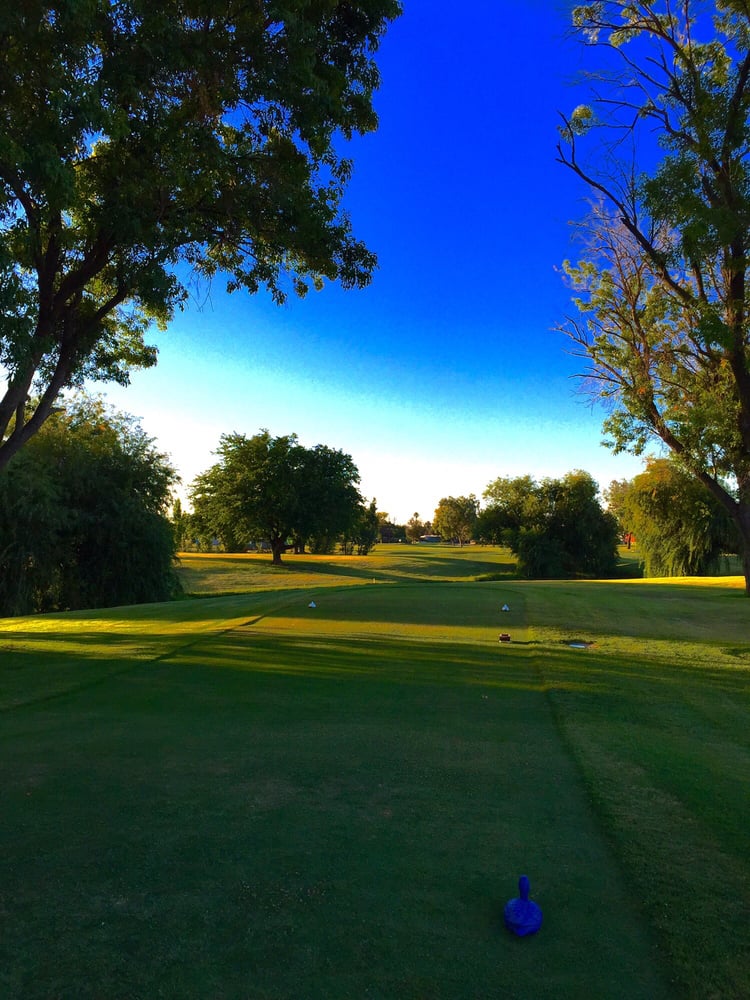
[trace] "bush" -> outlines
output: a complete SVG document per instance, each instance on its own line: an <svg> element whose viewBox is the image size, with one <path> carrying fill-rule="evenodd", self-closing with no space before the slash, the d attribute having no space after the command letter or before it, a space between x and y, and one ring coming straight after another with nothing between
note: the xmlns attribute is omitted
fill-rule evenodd
<svg viewBox="0 0 750 1000"><path fill-rule="evenodd" d="M38 434L19 452L0 475L0 614L13 615L42 611L100 607L171 599L180 588L173 566L175 550L174 535L166 514L176 474L164 456L155 451L152 442L133 419L107 410L100 401L81 396L50 417Z"/></svg>

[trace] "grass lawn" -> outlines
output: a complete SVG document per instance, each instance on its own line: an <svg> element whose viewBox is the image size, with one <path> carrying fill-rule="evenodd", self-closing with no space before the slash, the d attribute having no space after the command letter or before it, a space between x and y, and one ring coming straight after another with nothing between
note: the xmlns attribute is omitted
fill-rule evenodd
<svg viewBox="0 0 750 1000"><path fill-rule="evenodd" d="M0 621L0 921L0 996L20 999L255 998L432 1000L622 998L707 1000L750 997L750 695L750 606L733 578L698 583L530 583L481 579L508 572L501 550L395 547L360 560L305 560L278 572L256 557L188 557L195 592L227 594L137 608ZM545 921L535 938L513 939L502 928L502 907L526 872ZM498 644L499 631L511 632L512 644ZM253 592L233 594L253 576Z"/></svg>

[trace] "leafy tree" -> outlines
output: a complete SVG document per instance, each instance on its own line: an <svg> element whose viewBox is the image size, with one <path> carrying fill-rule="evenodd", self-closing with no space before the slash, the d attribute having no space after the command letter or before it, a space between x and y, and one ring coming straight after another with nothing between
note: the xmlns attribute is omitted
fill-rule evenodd
<svg viewBox="0 0 750 1000"><path fill-rule="evenodd" d="M354 237L341 202L353 165L341 155L341 140L376 129L372 98L379 77L373 58L386 27L400 12L399 0L344 0L236 3L229 0L172 0L164 2L94 0L84 3L41 0L34 3L4 3L0 12L0 91L3 105L0 153L0 360L7 388L0 402L0 467L30 439L49 415L60 389L90 379L127 383L130 368L155 364L157 351L144 340L151 321L164 325L185 299L190 271L209 280L219 272L227 276L228 290L267 288L277 301L284 301L289 286L300 295L330 279L348 288L366 285L376 262L373 254Z"/></svg>
<svg viewBox="0 0 750 1000"><path fill-rule="evenodd" d="M420 538L425 532L425 525L421 520L418 513L416 511L407 523L405 531L407 540L411 543L418 542Z"/></svg>
<svg viewBox="0 0 750 1000"><path fill-rule="evenodd" d="M290 539L327 538L335 538L354 524L359 514L361 499L357 486L360 474L349 456L321 445L309 450L299 444L295 434L273 438L266 429L251 438L235 433L222 436L217 450L220 460L193 481L190 491L196 522L201 525L201 535L216 535L228 551L241 551L253 540L268 540L275 564L280 564L282 555Z"/></svg>
<svg viewBox="0 0 750 1000"><path fill-rule="evenodd" d="M322 445L318 445L311 449L303 449L300 461L298 484L299 495L295 537L298 541L298 548L303 550L305 540L310 538L315 552L329 552L333 550L337 536L359 524L362 517L362 500L356 485L359 481L359 471L349 455Z"/></svg>
<svg viewBox="0 0 750 1000"><path fill-rule="evenodd" d="M664 0L601 0L575 7L573 21L585 44L605 50L592 104L578 106L564 122L558 154L600 200L583 228L585 253L579 264L565 264L579 312L563 326L587 364L588 386L611 409L604 423L613 450L641 453L649 440L658 438L709 491L736 524L740 536L747 590L750 595L750 354L748 269L750 265L750 160L746 154L750 119L750 8L736 0L717 0L713 6L688 0L678 5ZM597 158L583 152L592 134L604 141Z"/></svg>
<svg viewBox="0 0 750 1000"><path fill-rule="evenodd" d="M181 500L178 496L173 503L170 517L175 541L175 545L178 550L184 549L188 541L188 525L187 516L183 509Z"/></svg>
<svg viewBox="0 0 750 1000"><path fill-rule="evenodd" d="M471 540L477 518L478 504L477 498L473 495L467 496L442 498L435 512L433 522L433 530L444 539L456 542L462 546Z"/></svg>
<svg viewBox="0 0 750 1000"><path fill-rule="evenodd" d="M489 484L482 495L488 504L480 514L477 528L489 542L510 545L514 542L521 527L534 523L539 519L538 506L538 486L533 477L528 475L517 477L500 477Z"/></svg>
<svg viewBox="0 0 750 1000"><path fill-rule="evenodd" d="M701 482L688 474L675 463L666 459L651 459L644 472L634 478L625 501L625 515L635 534L647 577L703 575L718 571L724 552L736 550L737 538L733 523L724 509Z"/></svg>
<svg viewBox="0 0 750 1000"><path fill-rule="evenodd" d="M506 531L504 518L501 509L494 507L487 507L479 511L473 534L473 538L478 542L483 544L502 545L506 544Z"/></svg>
<svg viewBox="0 0 750 1000"><path fill-rule="evenodd" d="M607 509L616 519L620 536L629 538L632 531L626 511L626 501L632 485L631 481L624 479L619 480L612 480L607 488L603 491L603 495ZM630 541L627 546L630 547Z"/></svg>
<svg viewBox="0 0 750 1000"><path fill-rule="evenodd" d="M375 499L368 505L362 504L352 532L358 555L362 556L368 554L377 542L379 535L379 525Z"/></svg>
<svg viewBox="0 0 750 1000"><path fill-rule="evenodd" d="M17 614L45 610L101 607L169 599L179 588L173 566L175 545L173 532L166 515L176 474L165 456L155 451L152 441L132 418L108 410L100 401L81 396L56 410L33 441L0 472L0 613Z"/></svg>
<svg viewBox="0 0 750 1000"><path fill-rule="evenodd" d="M530 578L541 577L551 578L578 575L610 575L615 571L617 555L617 526L614 518L603 510L599 502L597 484L587 472L574 471L559 479L548 478L539 483L529 476L500 478L489 485L484 495L491 500L483 514L486 523L518 557L519 574Z"/></svg>

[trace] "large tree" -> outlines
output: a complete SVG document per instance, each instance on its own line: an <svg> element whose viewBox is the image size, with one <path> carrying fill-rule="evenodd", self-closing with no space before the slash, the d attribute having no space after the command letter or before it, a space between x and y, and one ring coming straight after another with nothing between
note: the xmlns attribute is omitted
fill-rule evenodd
<svg viewBox="0 0 750 1000"><path fill-rule="evenodd" d="M472 494L468 496L450 497L441 499L435 511L432 524L433 530L445 540L458 543L461 547L471 540L476 522L478 511L478 502L476 497Z"/></svg>
<svg viewBox="0 0 750 1000"><path fill-rule="evenodd" d="M689 472L700 480L733 519L741 537L746 587L750 595L750 187L750 9L744 0L718 0L713 4L659 0L603 0L574 8L574 25L585 44L601 50L598 72L592 75L592 101L578 106L563 124L559 159L585 181L597 201L584 228L584 257L577 265L566 264L580 313L563 326L588 364L588 387L611 408L604 425L613 449L641 453L650 439L661 440ZM593 135L601 136L601 145L589 150Z"/></svg>
<svg viewBox="0 0 750 1000"><path fill-rule="evenodd" d="M271 546L274 564L280 564L282 555L288 543L320 536L334 538L357 523L362 511L362 499L358 489L359 473L350 456L322 445L309 449L301 446L295 434L273 438L266 429L250 438L235 433L222 436L217 452L220 460L193 481L190 492L195 522L202 527L202 534L215 534L228 551L242 551L251 541L264 540Z"/></svg>
<svg viewBox="0 0 750 1000"><path fill-rule="evenodd" d="M373 56L389 21L399 14L399 0L326 0L319 2L264 0L134 0L32 1L0 4L0 370L6 385L0 404L0 468L40 429L61 389L88 379L127 381L130 368L155 364L157 350L143 339L152 320L164 325L186 297L191 275L226 274L229 290L266 288L281 302L290 287L300 294L330 278L350 287L368 283L375 256L354 237L341 201L352 163L341 155L340 138L373 130L377 124L371 98L379 79Z"/></svg>

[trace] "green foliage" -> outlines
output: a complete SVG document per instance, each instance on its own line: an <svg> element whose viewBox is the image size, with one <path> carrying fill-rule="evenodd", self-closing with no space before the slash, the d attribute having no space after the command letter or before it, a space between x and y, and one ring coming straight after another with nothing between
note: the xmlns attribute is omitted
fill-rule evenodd
<svg viewBox="0 0 750 1000"><path fill-rule="evenodd" d="M3 106L0 167L0 361L7 375L7 391L0 403L0 462L4 462L40 428L61 388L90 378L127 383L130 368L155 364L157 351L144 340L151 322L165 324L188 295L181 275L226 276L228 290L267 291L278 301L336 279L347 289L368 284L376 257L354 235L341 204L352 163L341 155L341 140L376 129L372 97L379 80L373 57L388 23L400 13L399 0L333 0L288 4L179 1L147 4L134 0L52 3L3 5L0 14L0 90ZM26 398L35 384L39 405L27 415ZM13 433L4 440L13 416L21 414Z"/></svg>
<svg viewBox="0 0 750 1000"><path fill-rule="evenodd" d="M667 459L651 460L645 472L634 478L627 493L624 505L625 517L636 537L638 549L642 556L646 575L651 577L705 575L718 571L724 553L737 550L737 533L726 512L701 483Z"/></svg>
<svg viewBox="0 0 750 1000"><path fill-rule="evenodd" d="M549 579L562 578L570 575L574 572L573 561L568 554L561 538L555 536L553 526L521 528L513 541L511 548L518 558L518 575L531 579Z"/></svg>
<svg viewBox="0 0 750 1000"><path fill-rule="evenodd" d="M467 497L463 496L442 498L435 511L432 524L434 532L440 535L444 540L454 542L462 545L468 543L473 536L478 513L478 500L473 494Z"/></svg>
<svg viewBox="0 0 750 1000"><path fill-rule="evenodd" d="M356 547L357 555L363 556L369 554L379 539L379 524L375 499L368 505L361 505L358 516L352 528L352 536Z"/></svg>
<svg viewBox="0 0 750 1000"><path fill-rule="evenodd" d="M624 479L611 481L609 486L602 492L608 512L615 518L621 536L632 531L626 509L626 500L631 487L631 482Z"/></svg>
<svg viewBox="0 0 750 1000"><path fill-rule="evenodd" d="M362 499L357 488L359 473L350 456L322 445L307 449L299 444L295 434L273 438L266 429L251 438L235 433L222 436L217 452L221 460L194 480L190 492L194 510L191 522L198 538L209 539L216 536L228 552L243 551L252 541L267 541L272 549L274 563L280 563L285 546L294 539L299 546L312 539L313 551L328 552L338 535L353 528L360 516Z"/></svg>
<svg viewBox="0 0 750 1000"><path fill-rule="evenodd" d="M132 418L108 411L100 401L80 396L52 415L40 432L0 475L0 613L12 615L54 609L103 607L169 599L179 589L172 562L176 543L166 515L175 471Z"/></svg>
<svg viewBox="0 0 750 1000"><path fill-rule="evenodd" d="M605 0L576 7L572 19L585 45L602 44L622 60L623 75L611 69L595 73L593 104L602 115L585 116L579 107L561 129L560 160L584 180L599 201L583 227L585 253L578 265L564 265L579 315L560 327L572 338L587 367L582 374L593 396L603 401L609 410L604 425L610 447L640 454L652 439L659 439L705 485L735 523L740 536L747 587L750 594L750 323L750 161L747 155L750 113L750 11L745 3L717 2L713 7L691 0L677 6L662 0ZM597 159L578 150L597 135L602 141ZM654 133L663 151L654 165ZM646 171L639 164L641 149L646 151Z"/></svg>
<svg viewBox="0 0 750 1000"><path fill-rule="evenodd" d="M512 544L520 529L536 522L539 518L537 494L537 485L533 477L528 475L519 477L500 477L489 484L483 495L488 504L480 514L477 529L480 537L495 544Z"/></svg>
<svg viewBox="0 0 750 1000"><path fill-rule="evenodd" d="M406 525L398 525L391 521L387 512L377 512L378 523L379 527L379 542L386 544L396 542L407 542Z"/></svg>
<svg viewBox="0 0 750 1000"><path fill-rule="evenodd" d="M410 543L414 543L418 542L422 535L427 533L424 522L420 518L416 511L408 521L405 527L406 538Z"/></svg>
<svg viewBox="0 0 750 1000"><path fill-rule="evenodd" d="M548 478L539 483L530 476L498 478L489 485L484 495L490 502L480 516L479 529L506 545L518 556L518 573L529 578L556 578L575 575L606 576L615 573L617 554L617 525L613 516L603 510L598 499L598 486L589 474L579 470L567 474L561 479Z"/></svg>

